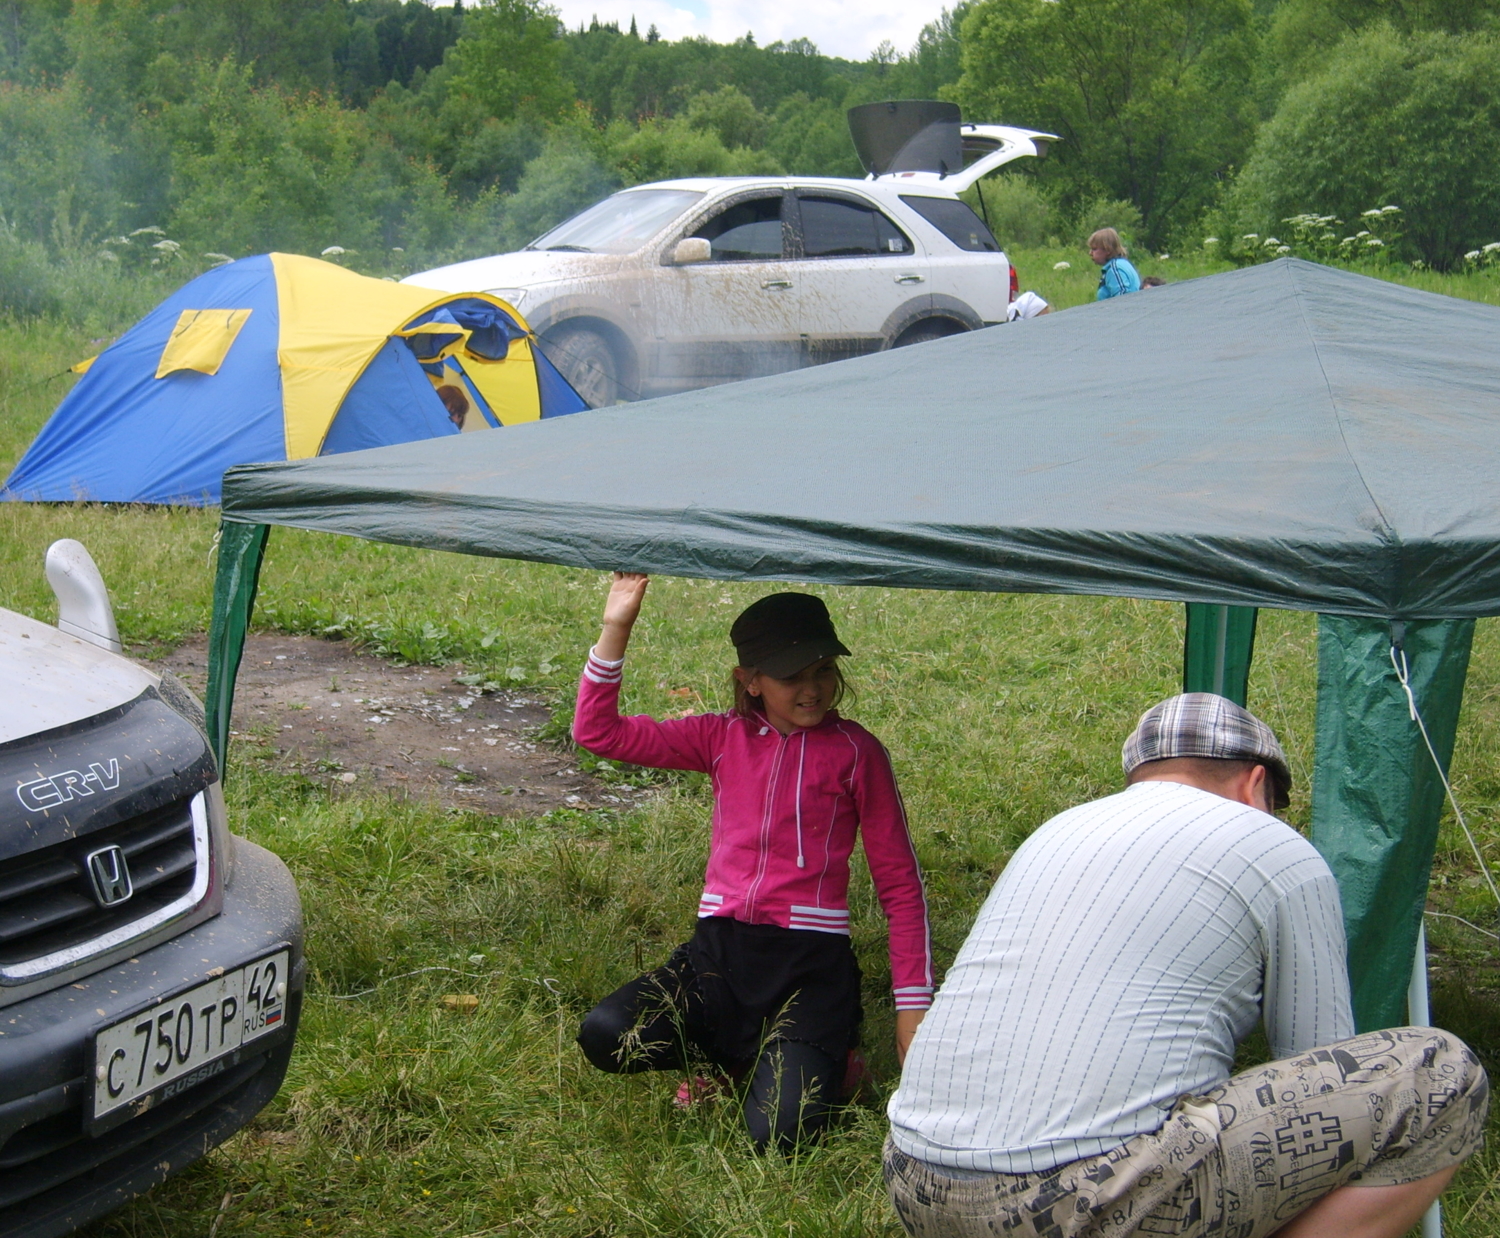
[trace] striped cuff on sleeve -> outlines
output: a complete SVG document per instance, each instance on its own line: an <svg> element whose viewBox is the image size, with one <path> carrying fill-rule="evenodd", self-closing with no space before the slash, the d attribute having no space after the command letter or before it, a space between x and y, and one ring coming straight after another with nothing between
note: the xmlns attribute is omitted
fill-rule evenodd
<svg viewBox="0 0 1500 1238"><path fill-rule="evenodd" d="M603 685L619 684L622 680L622 670L624 659L609 661L602 659L591 648L584 670L584 676L592 682Z"/></svg>
<svg viewBox="0 0 1500 1238"><path fill-rule="evenodd" d="M893 989L895 1009L900 1010L927 1010L932 1004L934 990L933 986L910 986Z"/></svg>

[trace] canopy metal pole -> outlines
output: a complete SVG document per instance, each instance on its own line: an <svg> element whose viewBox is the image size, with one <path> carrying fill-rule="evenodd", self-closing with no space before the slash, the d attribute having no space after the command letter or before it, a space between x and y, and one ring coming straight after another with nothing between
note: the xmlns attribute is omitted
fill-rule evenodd
<svg viewBox="0 0 1500 1238"><path fill-rule="evenodd" d="M1415 1026L1430 1026L1431 1022L1429 997L1425 924L1419 925L1412 970L1407 997L1409 1023ZM1421 1223L1422 1238L1442 1238L1441 1202L1436 1199L1423 1216Z"/></svg>

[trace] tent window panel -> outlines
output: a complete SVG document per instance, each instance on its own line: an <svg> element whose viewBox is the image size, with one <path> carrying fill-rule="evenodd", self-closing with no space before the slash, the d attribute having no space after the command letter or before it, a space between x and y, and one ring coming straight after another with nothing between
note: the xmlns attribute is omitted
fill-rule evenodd
<svg viewBox="0 0 1500 1238"><path fill-rule="evenodd" d="M235 340L251 313L251 309L185 310L181 312L163 350L155 375L158 380L178 371L193 371L212 376L217 373Z"/></svg>
<svg viewBox="0 0 1500 1238"><path fill-rule="evenodd" d="M535 364L532 359L529 343L525 339L512 342L508 358L501 362L486 362L467 357L461 361L464 373L502 425L507 426L540 419L541 407Z"/></svg>

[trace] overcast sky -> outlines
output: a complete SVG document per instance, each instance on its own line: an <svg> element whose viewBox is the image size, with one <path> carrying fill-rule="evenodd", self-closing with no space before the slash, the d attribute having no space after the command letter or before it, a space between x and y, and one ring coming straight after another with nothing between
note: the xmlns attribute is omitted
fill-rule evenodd
<svg viewBox="0 0 1500 1238"><path fill-rule="evenodd" d="M944 4L939 0L745 0L553 0L567 26L575 28L597 14L601 21L615 21L626 31L633 14L642 37L653 22L665 39L704 35L717 42L730 42L752 31L759 46L805 36L826 54L863 61L884 40L889 40L900 53L909 51L923 25L937 18Z"/></svg>

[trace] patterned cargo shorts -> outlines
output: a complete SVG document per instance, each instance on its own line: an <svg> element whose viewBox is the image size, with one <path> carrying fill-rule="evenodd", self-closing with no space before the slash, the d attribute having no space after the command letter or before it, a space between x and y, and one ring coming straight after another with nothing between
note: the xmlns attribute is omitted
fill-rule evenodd
<svg viewBox="0 0 1500 1238"><path fill-rule="evenodd" d="M893 1203L908 1233L917 1238L989 1238L1004 1234L1036 1238L1117 1238L1134 1234L1260 1238L1270 1234L1339 1186L1353 1182L1372 1186L1410 1183L1460 1163L1481 1146L1488 1103L1488 1079L1474 1054L1459 1039L1436 1029L1411 1027L1369 1033L1237 1075L1202 1097L1182 1097L1160 1131L1136 1137L1118 1148L1040 1173L954 1176L886 1144L884 1170Z"/></svg>

